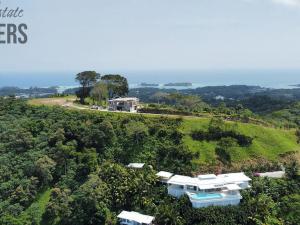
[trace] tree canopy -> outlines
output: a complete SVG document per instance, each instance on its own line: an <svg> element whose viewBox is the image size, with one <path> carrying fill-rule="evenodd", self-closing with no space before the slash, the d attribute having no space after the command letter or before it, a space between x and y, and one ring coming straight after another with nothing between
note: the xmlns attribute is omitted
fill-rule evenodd
<svg viewBox="0 0 300 225"><path fill-rule="evenodd" d="M80 102L83 103L84 103L84 97L85 99L88 95L89 97L89 91L92 86L96 83L99 78L100 80L100 74L94 71L85 71L77 74L75 79L80 83L81 87L80 92L79 90L78 95L80 98Z"/></svg>

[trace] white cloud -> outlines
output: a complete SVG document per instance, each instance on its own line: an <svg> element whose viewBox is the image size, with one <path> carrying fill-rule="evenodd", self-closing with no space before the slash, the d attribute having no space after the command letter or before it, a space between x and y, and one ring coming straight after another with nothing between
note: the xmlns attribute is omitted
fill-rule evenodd
<svg viewBox="0 0 300 225"><path fill-rule="evenodd" d="M300 0L272 0L274 3L283 4L283 5L292 6L296 6L300 7Z"/></svg>

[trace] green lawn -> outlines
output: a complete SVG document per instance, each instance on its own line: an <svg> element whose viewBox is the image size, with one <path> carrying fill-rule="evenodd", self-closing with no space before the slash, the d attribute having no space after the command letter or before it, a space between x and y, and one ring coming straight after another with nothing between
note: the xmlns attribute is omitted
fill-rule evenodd
<svg viewBox="0 0 300 225"><path fill-rule="evenodd" d="M231 158L233 163L237 163L251 159L259 158L263 158L272 161L278 160L279 154L291 151L300 151L300 145L297 144L296 138L294 130L284 130L266 127L258 125L241 123L237 123L237 131L243 134L254 138L252 145L249 147L236 147L232 149L231 154ZM214 164L217 158L215 152L216 142L194 141L190 136L191 131L198 129L207 129L209 124L210 119L202 118L185 118L183 123L180 129L184 134L184 143L191 149L196 152L200 152L200 158L195 162L202 164ZM226 123L232 123L231 121Z"/></svg>

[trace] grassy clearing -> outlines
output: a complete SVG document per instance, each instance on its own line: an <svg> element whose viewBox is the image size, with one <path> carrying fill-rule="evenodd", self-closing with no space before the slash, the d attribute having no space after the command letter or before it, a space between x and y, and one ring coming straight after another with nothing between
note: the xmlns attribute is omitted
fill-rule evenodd
<svg viewBox="0 0 300 225"><path fill-rule="evenodd" d="M51 189L47 189L38 194L38 196L34 202L20 215L21 221L32 221L33 224L40 224L42 220L42 215L44 214L46 206L50 199Z"/></svg>
<svg viewBox="0 0 300 225"><path fill-rule="evenodd" d="M32 105L40 105L61 106L69 103L74 104L72 103L76 100L76 96L66 96L64 97L46 98L36 98L28 100L28 103Z"/></svg>
<svg viewBox="0 0 300 225"><path fill-rule="evenodd" d="M267 160L274 161L278 159L280 154L287 152L294 151L300 151L300 145L297 144L295 133L295 130L285 130L266 127L258 125L241 123L237 123L237 131L245 135L250 136L254 138L253 143L250 147L236 147L232 149L231 154L231 158L233 163L241 163L248 160L258 158L263 158ZM198 129L207 129L209 124L210 119L192 118L185 118L180 130L184 133L184 143L192 150L200 153L200 158L195 162L201 164L213 164L217 161L217 157L215 153L216 142L194 141L190 136L191 131ZM231 121L226 123L232 123Z"/></svg>

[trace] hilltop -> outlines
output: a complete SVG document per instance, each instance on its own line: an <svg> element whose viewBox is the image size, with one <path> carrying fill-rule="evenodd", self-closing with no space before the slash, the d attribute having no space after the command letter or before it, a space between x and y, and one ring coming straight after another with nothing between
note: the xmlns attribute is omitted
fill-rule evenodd
<svg viewBox="0 0 300 225"><path fill-rule="evenodd" d="M283 129L267 126L260 124L226 121L224 120L227 125L233 127L239 133L253 138L253 143L249 146L245 147L235 146L230 151L231 162L228 166L236 169L244 166L262 163L275 163L282 160L286 156L290 154L299 154L300 150L300 146L297 142L296 129ZM214 168L217 166L224 166L215 151L218 145L218 141L200 141L194 140L191 136L192 132L196 130L207 130L213 115L208 113L202 115L202 117L189 116L185 116L150 114L144 113L140 114L136 114L113 112L92 111L91 113L102 115L108 115L114 117L126 117L130 118L134 117L159 118L162 116L174 119L178 118L182 119L182 122L178 129L183 135L182 139L185 146L190 150L199 156L192 160L196 171L200 168L209 171L209 168ZM70 109L85 109L85 113L89 113L90 109L87 107L73 104L74 98L71 96L61 98L56 98L32 99L28 103L37 106L41 105L60 106L69 104L67 108Z"/></svg>

